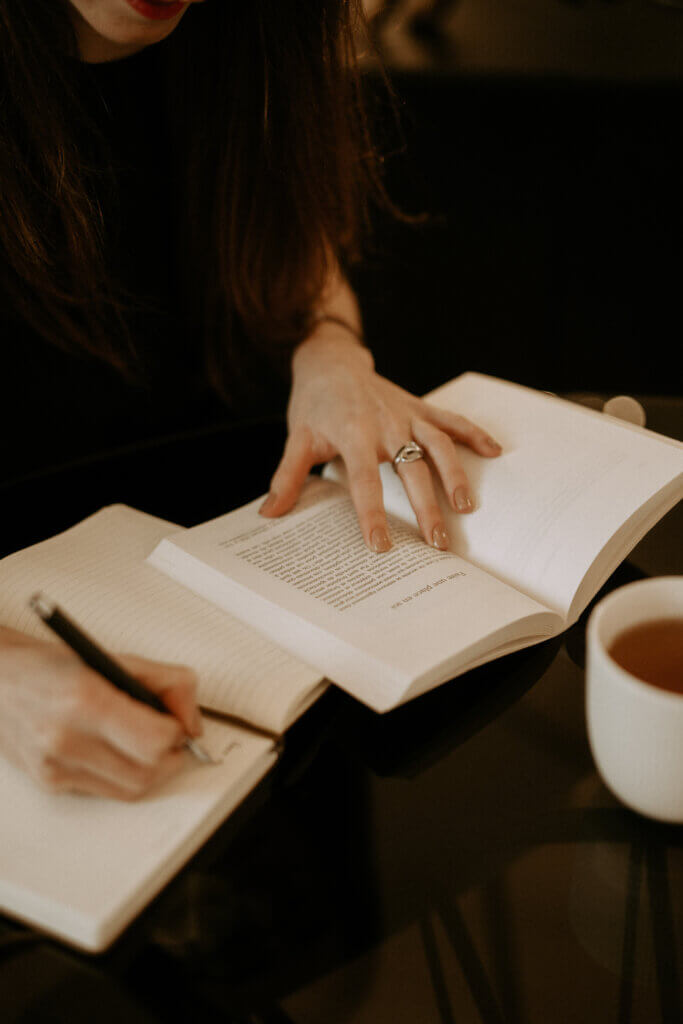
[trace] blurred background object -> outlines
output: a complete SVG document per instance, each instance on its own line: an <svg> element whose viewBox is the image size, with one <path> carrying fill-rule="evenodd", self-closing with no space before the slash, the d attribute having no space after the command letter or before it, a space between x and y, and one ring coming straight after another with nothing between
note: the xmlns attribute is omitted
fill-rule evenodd
<svg viewBox="0 0 683 1024"><path fill-rule="evenodd" d="M440 68L474 72L566 73L570 75L629 78L635 76L660 79L680 76L683 47L683 22L675 9L683 9L683 0L365 0L365 9L372 23L373 38L385 61L391 66L418 69Z"/></svg>
<svg viewBox="0 0 683 1024"><path fill-rule="evenodd" d="M683 236L681 110L683 94L683 8L651 0L366 0L372 39L363 59L384 135L386 179L391 197L408 213L427 215L423 223L410 227L378 214L375 250L357 277L369 337L381 370L421 392L468 368L493 373L551 391L603 391L609 394L677 394L681 378L671 371L671 352L680 347L680 240ZM393 133L373 47L387 71L397 98L400 131Z"/></svg>

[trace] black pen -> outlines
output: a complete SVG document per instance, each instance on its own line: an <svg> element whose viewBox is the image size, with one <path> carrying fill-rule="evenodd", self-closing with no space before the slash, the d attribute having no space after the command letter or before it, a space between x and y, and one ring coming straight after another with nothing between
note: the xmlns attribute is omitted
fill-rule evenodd
<svg viewBox="0 0 683 1024"><path fill-rule="evenodd" d="M68 645L83 661L117 688L137 700L166 715L171 713L159 697L148 689L88 636L51 600L41 593L37 593L31 598L29 603L46 625ZM214 763L213 759L201 745L193 738L185 736L185 745L201 763Z"/></svg>

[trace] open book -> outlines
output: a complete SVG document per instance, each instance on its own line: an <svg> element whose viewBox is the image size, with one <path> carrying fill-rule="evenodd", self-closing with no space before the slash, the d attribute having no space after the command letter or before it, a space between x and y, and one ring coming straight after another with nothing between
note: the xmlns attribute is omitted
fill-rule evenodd
<svg viewBox="0 0 683 1024"><path fill-rule="evenodd" d="M683 445L562 399L471 372L430 393L429 401L459 412L483 427L503 445L503 455L487 460L462 447L461 454L478 507L469 515L455 514L441 495L452 550L445 553L425 545L400 481L389 465L382 466L385 500L394 547L379 556L365 549L340 465L328 466L324 479L312 479L294 511L280 519L265 519L257 514L260 501L162 540L149 559L150 564L268 637L377 711L386 711L475 666L558 633L573 623L614 569L642 537L683 496Z"/></svg>
<svg viewBox="0 0 683 1024"><path fill-rule="evenodd" d="M0 623L58 642L27 604L32 593L43 590L108 649L191 665L199 675L199 703L227 719L207 719L204 743L222 762L206 768L188 760L188 770L136 805L45 792L0 758L0 803L5 809L0 857L0 908L89 950L104 949L268 771L277 758L277 740L332 680L378 711L388 710L471 667L556 634L572 623L616 566L683 493L683 445L564 401L481 375L466 374L428 396L436 403L456 409L488 430L505 448L500 459L482 459L462 447L461 453L478 506L474 514L458 516L443 505L453 551L430 549L421 538L400 483L390 467L382 467L394 548L379 556L365 549L339 466L328 466L325 479L312 479L294 510L278 521L258 516L260 500L188 531L124 506L107 507L64 533L0 560Z"/></svg>

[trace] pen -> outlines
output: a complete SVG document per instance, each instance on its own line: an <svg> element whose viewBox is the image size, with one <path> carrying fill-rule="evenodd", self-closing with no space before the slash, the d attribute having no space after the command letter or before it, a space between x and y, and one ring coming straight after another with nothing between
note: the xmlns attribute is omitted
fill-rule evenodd
<svg viewBox="0 0 683 1024"><path fill-rule="evenodd" d="M30 599L29 604L51 630L58 636L87 664L117 688L137 700L162 713L170 714L169 710L159 697L148 689L81 630L54 602L41 593L37 593ZM214 763L213 759L203 747L193 738L186 736L184 742L186 747L201 763Z"/></svg>

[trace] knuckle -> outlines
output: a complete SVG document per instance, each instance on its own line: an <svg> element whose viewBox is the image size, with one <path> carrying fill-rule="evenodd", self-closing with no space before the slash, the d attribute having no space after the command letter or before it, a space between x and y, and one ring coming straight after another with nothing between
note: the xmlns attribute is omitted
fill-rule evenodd
<svg viewBox="0 0 683 1024"><path fill-rule="evenodd" d="M57 764L51 757L43 753L39 758L35 766L33 773L34 777L42 789L47 792L53 793L59 791L61 787L62 773Z"/></svg>
<svg viewBox="0 0 683 1024"><path fill-rule="evenodd" d="M282 458L274 476L287 472L305 456L309 455L313 451L314 439L312 430L307 426L294 427L288 437Z"/></svg>
<svg viewBox="0 0 683 1024"><path fill-rule="evenodd" d="M169 756L166 751L162 751L154 761L141 766L138 772L135 780L136 786L141 792L147 791L154 783L165 760Z"/></svg>
<svg viewBox="0 0 683 1024"><path fill-rule="evenodd" d="M486 443L488 434L484 430L468 421L465 421L466 425L462 431L462 435L470 445L482 444Z"/></svg>
<svg viewBox="0 0 683 1024"><path fill-rule="evenodd" d="M468 433L474 429L475 429L473 423L463 415L456 413L452 414L452 422L454 429L462 433Z"/></svg>
<svg viewBox="0 0 683 1024"><path fill-rule="evenodd" d="M443 413L440 419L439 425L450 435L459 441L469 441L477 429L472 422L460 414L454 413Z"/></svg>
<svg viewBox="0 0 683 1024"><path fill-rule="evenodd" d="M144 791L135 791L131 789L121 788L118 793L118 798L125 803L137 803L144 795Z"/></svg>
<svg viewBox="0 0 683 1024"><path fill-rule="evenodd" d="M55 762L64 758L68 753L73 744L73 732L67 719L45 721L37 726L35 733L36 748L41 768L49 765L53 766Z"/></svg>
<svg viewBox="0 0 683 1024"><path fill-rule="evenodd" d="M348 473L350 482L357 487L366 488L375 488L379 486L379 477L377 467L366 464L361 465L357 465L349 469Z"/></svg>
<svg viewBox="0 0 683 1024"><path fill-rule="evenodd" d="M455 463L454 465L448 468L448 474L445 482L450 490L453 490L455 487L460 486L468 487L468 478L466 473L459 463Z"/></svg>
<svg viewBox="0 0 683 1024"><path fill-rule="evenodd" d="M368 423L357 420L349 420L343 428L343 450L355 455L367 451L370 447L374 452L375 446L375 441L374 432Z"/></svg>
<svg viewBox="0 0 683 1024"><path fill-rule="evenodd" d="M456 452L454 444L447 437L445 442L437 446L432 446L433 456L435 467L445 483L452 485L464 479L465 475L461 462Z"/></svg>
<svg viewBox="0 0 683 1024"><path fill-rule="evenodd" d="M152 766L144 766L136 773L134 777L127 781L125 790L126 796L129 801L136 801L143 797L151 786L155 777L156 773Z"/></svg>
<svg viewBox="0 0 683 1024"><path fill-rule="evenodd" d="M404 444L411 440L413 433L413 429L410 421L405 417L389 412L386 417L385 424L385 435L391 438L393 443L397 446Z"/></svg>
<svg viewBox="0 0 683 1024"><path fill-rule="evenodd" d="M130 803L139 801L145 794L149 787L145 779L140 775L137 774L131 777L121 778L113 783L120 799Z"/></svg>
<svg viewBox="0 0 683 1024"><path fill-rule="evenodd" d="M88 714L95 712L99 709L101 702L100 688L94 685L91 671L85 667L78 667L74 673L70 695L70 699L67 713L74 716L81 712Z"/></svg>
<svg viewBox="0 0 683 1024"><path fill-rule="evenodd" d="M432 524L442 519L442 513L437 503L431 501L420 506L419 515L419 519L421 523Z"/></svg>
<svg viewBox="0 0 683 1024"><path fill-rule="evenodd" d="M287 446L296 451L312 446L313 440L313 432L311 428L308 424L301 424L293 426L288 438Z"/></svg>
<svg viewBox="0 0 683 1024"><path fill-rule="evenodd" d="M179 745L183 738L183 731L179 722L175 719L161 720L155 734L149 737L147 765L154 771L167 753Z"/></svg>
<svg viewBox="0 0 683 1024"><path fill-rule="evenodd" d="M429 453L434 461L437 459L451 463L455 462L456 458L454 443L450 437L439 430L429 437Z"/></svg>
<svg viewBox="0 0 683 1024"><path fill-rule="evenodd" d="M73 747L74 738L73 733L68 724L64 722L60 722L49 729L44 739L45 746L44 749L47 756L57 760L62 760L69 755Z"/></svg>
<svg viewBox="0 0 683 1024"><path fill-rule="evenodd" d="M270 491L275 492L280 496L284 493L286 494L294 490L301 475L298 471L301 459L293 459L287 462L283 462L272 478L270 484Z"/></svg>

